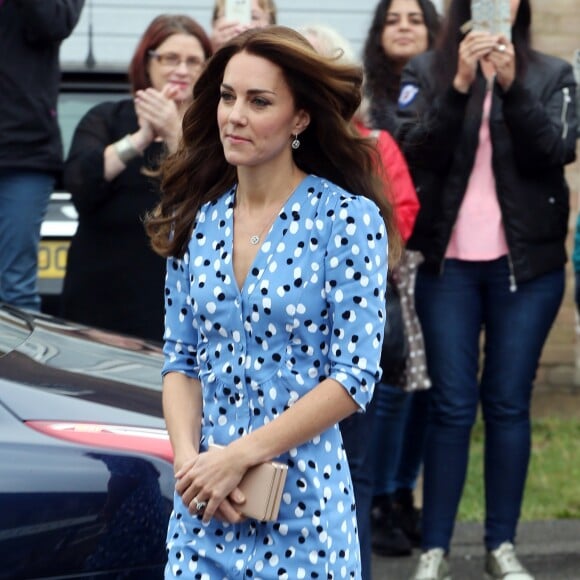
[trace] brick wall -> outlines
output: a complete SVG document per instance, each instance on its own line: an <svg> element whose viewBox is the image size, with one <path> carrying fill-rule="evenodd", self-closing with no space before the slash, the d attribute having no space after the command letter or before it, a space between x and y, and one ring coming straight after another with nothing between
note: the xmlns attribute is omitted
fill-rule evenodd
<svg viewBox="0 0 580 580"><path fill-rule="evenodd" d="M537 49L560 56L566 59L571 59L574 50L580 48L580 39L578 31L580 30L580 13L578 0L536 0L532 0L533 18L533 34L534 44Z"/></svg>
<svg viewBox="0 0 580 580"><path fill-rule="evenodd" d="M536 383L541 387L558 386L570 387L574 385L580 386L580 356L575 355L580 349L580 340L576 331L576 313L574 299L574 278L570 262L567 268L567 286L563 304L545 347ZM580 19L579 0L532 0L533 18L533 43L535 48L544 52L558 56L572 62L575 49L580 49ZM570 233L568 239L569 256L571 255L576 218L579 207L580 185L580 161L567 167L567 176L571 191L571 200ZM580 157L580 146L577 153Z"/></svg>

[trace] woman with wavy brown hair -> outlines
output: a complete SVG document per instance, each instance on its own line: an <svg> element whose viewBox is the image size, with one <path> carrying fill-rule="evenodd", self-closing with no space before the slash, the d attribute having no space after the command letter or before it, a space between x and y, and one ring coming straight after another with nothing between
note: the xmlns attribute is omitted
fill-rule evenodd
<svg viewBox="0 0 580 580"><path fill-rule="evenodd" d="M369 118L372 126L393 132L396 124L396 111L402 70L410 59L434 47L440 27L440 18L434 5L430 0L380 0L376 6L373 18L364 45L365 92L370 102Z"/></svg>
<svg viewBox="0 0 580 580"><path fill-rule="evenodd" d="M193 104L185 115L182 145L163 167L162 201L146 223L155 249L168 258L163 383L164 413L174 452L177 483L173 514L169 523L167 579L186 573L207 577L314 578L361 578L353 485L338 426L339 420L366 407L380 374L379 363L383 329L387 267L387 232L394 232L391 207L383 194L374 145L351 129L350 120L361 100L361 68L333 62L318 55L300 33L277 26L243 32L214 55L195 87ZM259 522L243 515L245 498L238 485L250 468L275 459L289 468L279 513L274 521ZM398 239L392 234L391 259L398 254ZM207 454L209 443L223 446Z"/></svg>

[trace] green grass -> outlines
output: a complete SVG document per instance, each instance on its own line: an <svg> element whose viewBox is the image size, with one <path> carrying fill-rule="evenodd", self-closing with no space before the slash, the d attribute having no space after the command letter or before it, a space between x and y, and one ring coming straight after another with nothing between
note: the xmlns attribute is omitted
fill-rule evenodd
<svg viewBox="0 0 580 580"><path fill-rule="evenodd" d="M550 418L534 420L532 434L532 454L522 509L522 520L534 520L580 518L580 419L562 419ZM459 510L459 519L463 521L482 521L484 517L483 462L483 424L479 419L473 430L468 475Z"/></svg>

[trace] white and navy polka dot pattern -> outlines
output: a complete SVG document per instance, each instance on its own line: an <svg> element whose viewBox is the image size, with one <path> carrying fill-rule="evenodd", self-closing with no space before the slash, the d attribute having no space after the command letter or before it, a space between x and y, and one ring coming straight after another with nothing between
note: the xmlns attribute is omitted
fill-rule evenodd
<svg viewBox="0 0 580 580"><path fill-rule="evenodd" d="M273 224L240 290L233 275L232 256L234 190L200 210L186 256L181 260L169 259L166 288L165 372L182 372L201 379L204 402L201 449L211 442L226 444L269 422L328 376L340 382L362 409L368 403L380 374L379 363L384 321L387 245L385 226L377 207L364 197L355 196L316 176L308 176L291 196ZM339 430L337 425L279 459L290 466L278 522L263 523L250 520L234 526L213 521L205 526L198 517L190 515L177 495L169 527L167 578L182 576L189 578L333 579L361 577L353 490Z"/></svg>

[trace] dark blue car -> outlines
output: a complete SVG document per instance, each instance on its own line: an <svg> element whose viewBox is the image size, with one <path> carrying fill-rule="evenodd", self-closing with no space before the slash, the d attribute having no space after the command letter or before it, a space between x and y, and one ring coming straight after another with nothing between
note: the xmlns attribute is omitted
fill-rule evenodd
<svg viewBox="0 0 580 580"><path fill-rule="evenodd" d="M159 345L0 305L0 579L63 578L84 578L155 579L163 577L166 527L171 508L174 485L171 449L162 416L160 378L162 355Z"/></svg>

